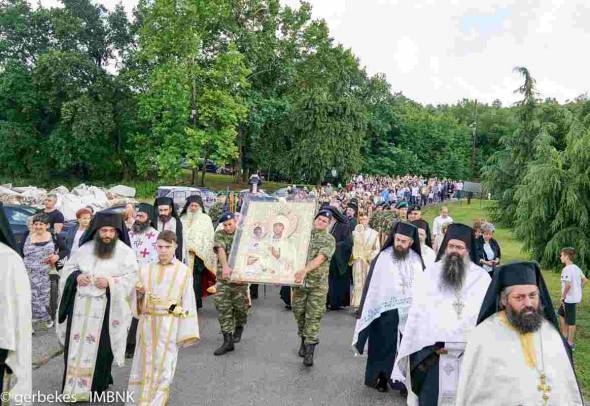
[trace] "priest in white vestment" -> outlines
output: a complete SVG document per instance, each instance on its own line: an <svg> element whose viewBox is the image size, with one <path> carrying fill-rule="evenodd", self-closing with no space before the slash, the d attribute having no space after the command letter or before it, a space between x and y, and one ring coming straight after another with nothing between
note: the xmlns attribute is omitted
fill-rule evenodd
<svg viewBox="0 0 590 406"><path fill-rule="evenodd" d="M83 236L80 247L64 266L60 280L60 303L57 330L58 338L65 348L64 354L65 364L63 383L63 393L75 396L77 401L89 400L92 392L101 393L112 383L111 369L113 361L120 367L124 365L126 341L128 331L132 316L129 300L137 280L138 267L134 251L130 247L127 233L120 214L99 212L92 221L88 233Z"/></svg>
<svg viewBox="0 0 590 406"><path fill-rule="evenodd" d="M176 235L170 231L164 231L159 234L157 242L159 261L141 267L135 293L132 297L133 315L139 319L137 342L129 381L128 392L133 394L133 404L148 406L166 405L169 399L170 389L176 368L179 349L195 344L199 338L199 330L196 304L192 281L192 272L181 262L174 257L176 246Z"/></svg>
<svg viewBox="0 0 590 406"><path fill-rule="evenodd" d="M155 227L155 209L150 204L140 203L136 209L135 221L129 232L129 237L131 245L136 254L137 261L140 266L151 263L156 262L158 258L156 247L157 237L159 233Z"/></svg>
<svg viewBox="0 0 590 406"><path fill-rule="evenodd" d="M359 223L355 228L353 232L352 267L353 281L353 291L351 305L355 310L359 307L364 286L372 261L376 258L380 250L380 244L379 233L368 225L369 219L367 213L361 213L358 218Z"/></svg>
<svg viewBox="0 0 590 406"><path fill-rule="evenodd" d="M404 328L414 292L421 289L423 282L424 266L421 258L419 237L417 228L409 223L399 221L393 228L383 248L372 266L366 281L353 339L353 346L362 354L368 341L368 353L364 384L383 392L387 391L398 348L403 340ZM398 382L393 388L405 392L404 386Z"/></svg>
<svg viewBox="0 0 590 406"><path fill-rule="evenodd" d="M426 269L424 283L421 288L415 292L405 327L404 334L392 374L392 380L404 381L408 391L407 405L431 406L454 405L461 359L469 333L476 324L478 313L491 279L487 272L475 264L476 256L474 232L470 227L457 223L449 226L439 252L438 261Z"/></svg>
<svg viewBox="0 0 590 406"><path fill-rule="evenodd" d="M184 256L186 264L193 274L193 285L194 293L196 298L197 308L202 308L202 299L208 295L215 293L216 274L215 271L215 260L213 250L214 233L215 232L211 218L204 212L204 205L201 196L197 195L192 195L187 198L185 206L181 214L181 220L183 227L184 237L183 235L185 252Z"/></svg>
<svg viewBox="0 0 590 406"><path fill-rule="evenodd" d="M3 266L0 270L0 393L0 405L16 405L19 398L32 393L32 339L32 316L30 282L23 261L16 251L15 240L5 215L2 203L0 203L0 262ZM18 405L27 405L31 403L23 402ZM8 395L10 399L4 398Z"/></svg>
<svg viewBox="0 0 590 406"><path fill-rule="evenodd" d="M559 327L550 296L537 262L518 262L496 268L493 279L478 317L478 326L474 328L469 337L462 362L456 401L457 406L533 405L556 406L584 406L566 343L559 333Z"/></svg>
<svg viewBox="0 0 590 406"><path fill-rule="evenodd" d="M136 209L135 221L132 226L129 232L129 237L131 246L135 253L137 261L140 267L157 261L158 257L156 246L157 238L159 233L155 227L157 220L154 207L150 204L140 203ZM127 337L126 352L126 358L132 358L135 351L136 337L138 320L133 318Z"/></svg>

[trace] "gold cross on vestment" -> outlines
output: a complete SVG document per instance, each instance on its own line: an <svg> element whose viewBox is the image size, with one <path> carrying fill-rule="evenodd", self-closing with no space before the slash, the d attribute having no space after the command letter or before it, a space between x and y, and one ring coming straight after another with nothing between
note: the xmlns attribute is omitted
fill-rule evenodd
<svg viewBox="0 0 590 406"><path fill-rule="evenodd" d="M454 308L458 318L461 319L461 317L462 311L465 306L465 304L457 297L455 301L455 302L451 303Z"/></svg>
<svg viewBox="0 0 590 406"><path fill-rule="evenodd" d="M549 392L551 391L551 387L546 383L546 378L545 374L541 374L539 378L540 379L540 383L537 388L538 388L538 390L543 392L543 396L542 397L545 405L547 405L547 403L549 399Z"/></svg>

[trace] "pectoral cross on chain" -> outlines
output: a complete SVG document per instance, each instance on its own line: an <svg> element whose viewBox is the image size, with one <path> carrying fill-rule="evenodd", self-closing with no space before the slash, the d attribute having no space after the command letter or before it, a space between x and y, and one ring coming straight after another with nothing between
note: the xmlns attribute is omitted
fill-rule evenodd
<svg viewBox="0 0 590 406"><path fill-rule="evenodd" d="M455 301L456 302L451 303L454 308L457 315L458 319L461 319L462 311L465 306L465 304L461 301L459 297L457 297Z"/></svg>
<svg viewBox="0 0 590 406"><path fill-rule="evenodd" d="M402 279L400 282L400 286L402 290L402 295L406 296L406 288L410 288L411 286L411 284L406 280Z"/></svg>
<svg viewBox="0 0 590 406"><path fill-rule="evenodd" d="M543 392L543 396L542 397L545 405L547 405L547 403L549 399L549 392L551 391L551 387L546 383L546 378L545 374L541 374L539 378L540 379L540 383L538 386L538 390Z"/></svg>

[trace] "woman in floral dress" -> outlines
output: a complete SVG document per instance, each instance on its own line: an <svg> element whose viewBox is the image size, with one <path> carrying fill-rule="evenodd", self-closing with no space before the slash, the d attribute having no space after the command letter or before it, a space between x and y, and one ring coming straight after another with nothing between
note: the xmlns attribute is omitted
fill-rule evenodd
<svg viewBox="0 0 590 406"><path fill-rule="evenodd" d="M55 265L60 258L56 253L56 247L52 235L48 230L50 220L48 216L42 212L33 216L32 225L32 231L26 238L23 249L24 262L30 279L31 287L32 313L33 322L44 321L49 329L53 325L52 318L49 312L50 302L50 272L54 271Z"/></svg>

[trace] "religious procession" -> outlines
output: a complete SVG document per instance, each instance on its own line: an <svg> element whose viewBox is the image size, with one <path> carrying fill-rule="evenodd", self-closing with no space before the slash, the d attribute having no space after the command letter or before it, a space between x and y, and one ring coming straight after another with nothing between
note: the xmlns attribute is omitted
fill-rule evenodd
<svg viewBox="0 0 590 406"><path fill-rule="evenodd" d="M590 262L590 61L583 45L590 43L590 9L584 0L500 1L365 0L1 0L0 5L0 406L59 404L278 406L587 406L590 395L590 296L587 291Z"/></svg>
<svg viewBox="0 0 590 406"><path fill-rule="evenodd" d="M292 331L300 340L296 353L305 368L311 368L333 349L319 346L322 321L327 311L340 314L339 322L349 326L354 351L367 356L363 384L379 392L395 392L410 405L492 405L503 404L584 405L573 367L573 336L562 331L538 263L523 261L500 265L501 255L492 224L479 221L469 225L454 222L445 203L460 200L464 183L408 176L401 178L354 177L344 186L327 185L314 189L290 187L286 197L262 198L260 176L254 175L237 211L230 211L227 199L218 218L211 219L201 195L189 195L179 213L172 198L158 197L153 204L141 203L122 213L78 209L76 230L58 233L64 221L53 196L48 196L45 209L31 217L29 233L18 248L4 212L0 210L1 246L6 271L2 273L3 299L1 357L2 391L9 395L3 404L13 404L32 392L31 339L40 323L55 332L63 348L63 368L60 392L77 402L91 401L114 385L112 369L131 363L126 392L134 399L127 404L164 405L174 399L174 379L180 355L201 340L199 315L205 301L213 301L221 336L214 357L231 357L258 334L245 335L250 314L255 313L260 285L281 286L279 295L293 315ZM570 247L561 250L564 266L564 299L580 297L586 279L575 264L576 251ZM431 227L422 217L423 203L441 208ZM575 305L568 302L561 323L575 326ZM52 282L55 278L58 297L52 300ZM345 352L337 357L353 357Z"/></svg>

